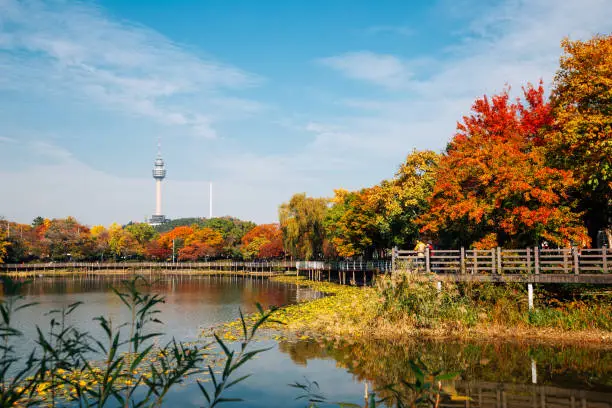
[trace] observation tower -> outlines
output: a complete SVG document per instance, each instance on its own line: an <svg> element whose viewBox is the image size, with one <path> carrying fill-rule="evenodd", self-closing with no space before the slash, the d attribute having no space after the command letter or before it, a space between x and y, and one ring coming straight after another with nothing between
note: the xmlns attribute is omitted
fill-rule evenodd
<svg viewBox="0 0 612 408"><path fill-rule="evenodd" d="M161 153L161 144L162 143L158 142L158 150L157 157L154 162L154 167L152 171L152 175L156 182L156 209L154 214L149 221L149 225L159 225L164 223L168 221L164 215L162 215L162 198L161 181L165 178L166 174L165 164L162 158Z"/></svg>

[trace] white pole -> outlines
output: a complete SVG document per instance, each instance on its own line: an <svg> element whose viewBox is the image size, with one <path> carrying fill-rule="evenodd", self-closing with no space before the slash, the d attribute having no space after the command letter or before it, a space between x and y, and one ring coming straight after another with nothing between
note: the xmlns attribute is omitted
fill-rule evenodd
<svg viewBox="0 0 612 408"><path fill-rule="evenodd" d="M532 378L532 382L533 384L537 384L537 370L536 361L533 359L531 359L531 364Z"/></svg>
<svg viewBox="0 0 612 408"><path fill-rule="evenodd" d="M530 282L528 285L528 304L529 310L533 310L534 305L533 298L533 286Z"/></svg>
<svg viewBox="0 0 612 408"><path fill-rule="evenodd" d="M209 218L210 220L213 216L213 189L212 182L210 182L209 185Z"/></svg>

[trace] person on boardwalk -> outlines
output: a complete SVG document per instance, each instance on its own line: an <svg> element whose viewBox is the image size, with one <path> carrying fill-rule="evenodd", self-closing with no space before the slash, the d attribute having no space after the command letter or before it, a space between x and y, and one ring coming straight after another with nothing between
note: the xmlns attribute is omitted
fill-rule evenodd
<svg viewBox="0 0 612 408"><path fill-rule="evenodd" d="M426 244L422 241L418 240L414 249L417 253L417 269L420 269L424 263L425 257Z"/></svg>

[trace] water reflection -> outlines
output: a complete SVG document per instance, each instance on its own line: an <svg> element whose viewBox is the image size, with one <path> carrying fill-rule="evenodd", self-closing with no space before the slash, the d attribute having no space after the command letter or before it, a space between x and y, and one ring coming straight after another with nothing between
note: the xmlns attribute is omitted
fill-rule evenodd
<svg viewBox="0 0 612 408"><path fill-rule="evenodd" d="M424 341L405 344L378 341L360 342L333 342L303 341L275 343L268 339L264 345L274 347L246 366L243 373L256 373L227 397L244 397L246 407L305 407L304 400L296 401L297 391L286 384L307 379L320 382L322 390L330 400L363 404L365 383L370 391L412 376L407 362L420 358L433 370L441 368L448 372L459 371L461 376L445 385L451 392L472 397L470 401L445 401L443 407L532 407L536 408L587 407L612 408L612 350L570 346L561 347L498 342L472 343ZM202 328L235 319L239 308L254 312L256 301L265 306L286 304L317 295L303 288L261 279L203 276L165 276L153 284L153 289L166 296L166 303L161 306L166 332L180 340L195 340ZM40 302L33 308L24 310L18 319L22 327L31 330L37 324L44 328L50 318L44 313L77 301L85 302L71 318L72 323L96 333L97 328L90 319L101 314L125 321L127 315L119 300L110 290L111 286L118 286L124 276L90 276L76 275L71 277L37 277L25 290L26 300ZM201 406L203 400L196 386L191 384L171 392L165 406ZM33 347L33 340L18 345L27 353ZM535 361L535 376L531 363Z"/></svg>
<svg viewBox="0 0 612 408"><path fill-rule="evenodd" d="M164 324L163 330L167 335L160 342L169 341L172 337L184 341L196 341L203 329L238 318L239 308L248 313L256 310L256 303L260 303L263 307L280 306L295 302L297 298L297 287L263 279L210 276L178 276L151 276L152 285L151 291L164 295L166 302L158 306L161 311L159 318ZM27 340L19 345L25 355L34 347L35 329L37 325L45 330L48 326L51 317L47 314L51 310L60 309L76 302L84 302L70 315L67 323L88 331L95 336L103 335L101 330L93 318L102 315L109 317L115 322L129 321L129 313L118 297L112 291L111 287L120 287L122 281L127 277L115 276L92 276L76 275L72 277L40 277L25 286L23 293L27 302L38 302L35 306L20 311L17 317L17 326L26 334Z"/></svg>
<svg viewBox="0 0 612 408"><path fill-rule="evenodd" d="M612 351L589 348L503 343L469 343L424 341L405 344L378 341L362 342L313 341L281 342L278 349L288 354L294 363L304 366L313 360L331 357L359 381L366 381L374 388L380 389L389 384L398 384L400 380L414 378L407 362L421 358L431 371L442 369L447 372L460 372L461 376L445 384L445 389L452 394L471 397L470 401L446 401L440 406L505 407L612 407Z"/></svg>

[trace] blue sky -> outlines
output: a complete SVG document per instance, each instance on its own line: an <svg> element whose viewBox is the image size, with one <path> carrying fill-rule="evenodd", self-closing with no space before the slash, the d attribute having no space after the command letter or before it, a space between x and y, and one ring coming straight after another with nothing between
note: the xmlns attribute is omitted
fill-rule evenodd
<svg viewBox="0 0 612 408"><path fill-rule="evenodd" d="M612 2L606 0L410 1L308 0L235 1L231 0L112 0L86 1L0 0L0 216L27 223L40 214L49 218L71 215L88 224L141 221L154 210L154 182L150 175L159 137L169 173L164 183L163 212L171 218L208 215L208 180L214 181L214 216L231 215L259 222L276 222L278 205L298 191L317 196L332 196L334 188L359 189L391 177L407 154L414 148L443 150L461 116L468 113L474 98L542 79L549 84L558 65L561 38L581 39L612 30Z"/></svg>

